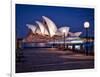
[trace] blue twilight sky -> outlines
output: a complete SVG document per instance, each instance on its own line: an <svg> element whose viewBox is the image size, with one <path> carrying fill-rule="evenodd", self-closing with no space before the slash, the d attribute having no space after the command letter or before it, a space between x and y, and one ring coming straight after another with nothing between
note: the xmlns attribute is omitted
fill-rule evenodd
<svg viewBox="0 0 100 77"><path fill-rule="evenodd" d="M83 32L81 36L84 36L85 35L85 31L83 25L85 21L86 21L90 22L89 35L92 36L94 35L94 9L92 8L85 8L69 7L65 7L51 6L35 5L30 5L20 4L16 4L16 37L19 38L25 37L29 31L27 27L26 28L26 24L32 24L36 25L35 21L42 21L42 16L46 16L50 18L50 19L54 21L58 28L63 26L67 26L70 27L70 31L73 32L81 31Z"/></svg>

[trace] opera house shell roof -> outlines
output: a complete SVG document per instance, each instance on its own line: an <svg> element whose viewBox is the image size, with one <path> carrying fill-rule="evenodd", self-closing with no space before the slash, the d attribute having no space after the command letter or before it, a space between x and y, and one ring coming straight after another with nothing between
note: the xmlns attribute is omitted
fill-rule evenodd
<svg viewBox="0 0 100 77"><path fill-rule="evenodd" d="M31 34L37 34L41 37L45 37L41 39L45 39L47 38L45 36L49 36L47 37L52 38L55 36L60 36L60 37L64 35L64 32L66 37L69 36L77 36L77 37L81 35L82 32L78 32L74 33L70 32L69 33L70 27L65 26L63 27L57 28L56 24L49 18L45 16L42 16L43 20L43 22L37 21L36 20L36 25L28 24L26 24L26 26L29 27L27 28L31 30ZM34 36L30 35L26 38L30 39L28 41L32 40L34 37ZM41 40L40 38L39 40ZM37 38L38 38L39 37L37 37ZM47 39L47 40L48 40L49 39ZM43 41L44 40L42 40L42 41ZM35 36L35 37L36 37L36 36Z"/></svg>

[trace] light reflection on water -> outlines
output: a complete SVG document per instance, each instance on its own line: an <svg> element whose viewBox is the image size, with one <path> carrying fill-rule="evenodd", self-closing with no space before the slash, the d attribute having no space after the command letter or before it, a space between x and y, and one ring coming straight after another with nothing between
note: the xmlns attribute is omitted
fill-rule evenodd
<svg viewBox="0 0 100 77"><path fill-rule="evenodd" d="M59 47L59 45L58 45L53 42L52 44L50 43L24 43L22 47L24 48L25 47L38 47L43 48L41 47L46 48L44 47L48 48ZM94 49L94 42L91 42L87 43L81 43L83 44L83 48L89 47L88 48L88 49L93 51ZM80 45L75 45L75 49L80 50L80 48L81 50ZM72 49L72 45L68 45L68 48ZM57 46L52 46L55 44ZM63 46L63 43L62 44ZM66 43L66 45L67 45L67 44Z"/></svg>

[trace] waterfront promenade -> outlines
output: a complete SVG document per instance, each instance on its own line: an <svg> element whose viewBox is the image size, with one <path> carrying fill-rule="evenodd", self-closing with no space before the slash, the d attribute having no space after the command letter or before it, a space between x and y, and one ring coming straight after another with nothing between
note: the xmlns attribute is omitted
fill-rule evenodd
<svg viewBox="0 0 100 77"><path fill-rule="evenodd" d="M49 71L64 70L80 69L85 69L94 68L94 56L90 55L86 56L85 54L77 53L73 52L69 50L60 50L56 48L25 48L23 49L17 49L16 52L16 71L17 73L30 72L45 71Z"/></svg>

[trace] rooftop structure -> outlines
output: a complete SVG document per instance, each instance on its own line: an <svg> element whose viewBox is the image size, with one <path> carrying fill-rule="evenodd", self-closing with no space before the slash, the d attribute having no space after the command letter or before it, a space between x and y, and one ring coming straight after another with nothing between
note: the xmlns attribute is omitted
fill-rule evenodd
<svg viewBox="0 0 100 77"><path fill-rule="evenodd" d="M74 36L74 37L79 37L82 34L82 32L75 32L75 33L69 32L70 31L70 27L67 26L63 26L63 27L57 28L56 24L49 18L45 16L42 16L43 19L43 22L40 22L40 21L36 21L36 25L32 25L32 24L26 24L27 27L31 30L32 34L37 34L35 36L38 35L37 39L41 40L41 39L39 39L41 37L42 38L43 37L43 40L45 38L45 39L49 37L49 38L54 38L56 36L56 37L63 37L65 33L65 37L70 36L70 37L73 37ZM31 37L31 39L34 37L32 35L29 35L29 39ZM49 36L47 37L47 36ZM48 39L49 40L49 39Z"/></svg>

